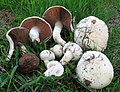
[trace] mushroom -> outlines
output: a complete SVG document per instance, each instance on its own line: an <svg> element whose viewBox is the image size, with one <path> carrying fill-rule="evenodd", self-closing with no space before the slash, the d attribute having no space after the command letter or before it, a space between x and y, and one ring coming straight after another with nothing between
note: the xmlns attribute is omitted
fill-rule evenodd
<svg viewBox="0 0 120 92"><path fill-rule="evenodd" d="M28 33L29 35L29 30L25 28L21 27L13 27L15 28L11 28L6 34L6 38L8 39L10 46L9 53L6 59L8 62L10 60L13 53L15 47L17 46L18 42L25 43L29 43L28 37L29 39Z"/></svg>
<svg viewBox="0 0 120 92"><path fill-rule="evenodd" d="M83 48L92 49L99 51L104 51L105 47L106 49L108 38L108 28L104 21L103 21L98 18L94 16L90 16L88 17L83 19L78 23L74 32L74 41L78 44Z"/></svg>
<svg viewBox="0 0 120 92"><path fill-rule="evenodd" d="M48 38L49 40L52 34L52 29L49 23L47 22L42 18L35 16L31 16L33 17L29 17L25 19L21 22L20 27L25 27L25 28L29 29L29 37L31 38L32 42L36 41L41 43L46 40L47 42Z"/></svg>
<svg viewBox="0 0 120 92"><path fill-rule="evenodd" d="M35 54L28 52L24 45L22 43L18 42L18 46L19 46L21 53L22 51L22 56L19 60L19 65L18 70L23 73L30 73L34 70L38 68L39 64L39 59Z"/></svg>
<svg viewBox="0 0 120 92"><path fill-rule="evenodd" d="M43 60L45 64L46 67L47 65L48 64L50 60L54 60L55 58L55 56L53 52L49 50L44 50L40 53L40 57L42 61Z"/></svg>
<svg viewBox="0 0 120 92"><path fill-rule="evenodd" d="M66 65L70 60L75 61L76 61L80 58L82 54L82 50L80 46L78 44L71 42L69 42L65 44L63 48L63 51L64 55L60 61L62 65Z"/></svg>
<svg viewBox="0 0 120 92"><path fill-rule="evenodd" d="M85 84L91 87L92 88L97 89L101 89L105 87L110 84L113 78L114 74L113 67L111 63L107 57L107 56L100 52L96 51L88 51L84 53L80 59L77 65L76 72L78 76L79 81L80 81Z"/></svg>
<svg viewBox="0 0 120 92"><path fill-rule="evenodd" d="M52 61L48 63L47 66L47 70L44 72L45 76L53 76L51 75L59 76L63 75L64 71L64 67L59 63L61 62L56 61Z"/></svg>
<svg viewBox="0 0 120 92"><path fill-rule="evenodd" d="M44 12L43 17L44 19L48 21L51 25L53 28L54 26L53 34L53 38L55 42L62 45L63 47L66 42L67 41L63 40L60 34L63 27L64 27L69 30L73 31L72 20L72 15L69 10L62 6L53 6L49 8Z"/></svg>
<svg viewBox="0 0 120 92"><path fill-rule="evenodd" d="M63 47L59 44L57 44L53 47L49 49L55 54L55 56L59 58L60 57L63 55Z"/></svg>

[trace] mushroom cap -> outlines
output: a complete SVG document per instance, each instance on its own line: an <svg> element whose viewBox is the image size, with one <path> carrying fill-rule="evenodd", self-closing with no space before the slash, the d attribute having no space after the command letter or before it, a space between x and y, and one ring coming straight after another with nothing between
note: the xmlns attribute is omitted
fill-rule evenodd
<svg viewBox="0 0 120 92"><path fill-rule="evenodd" d="M70 50L72 52L73 56L72 60L75 61L79 59L81 57L82 53L83 52L81 47L77 44L72 42L69 42L65 44L63 48L63 53L64 53L68 50Z"/></svg>
<svg viewBox="0 0 120 92"><path fill-rule="evenodd" d="M87 17L83 19L78 23L74 32L74 41L80 45L80 46L84 48L84 47L90 49L94 49L98 51L104 51L105 47L106 49L108 38L108 28L104 21L103 21L98 18L94 16L91 16Z"/></svg>
<svg viewBox="0 0 120 92"><path fill-rule="evenodd" d="M61 57L63 53L63 48L60 44L56 44L55 46L50 49L55 55L57 57Z"/></svg>
<svg viewBox="0 0 120 92"><path fill-rule="evenodd" d="M53 52L49 50L43 50L40 54L41 61L42 59L43 61L46 60L54 60L55 58L55 56Z"/></svg>
<svg viewBox="0 0 120 92"><path fill-rule="evenodd" d="M20 72L25 73L29 73L33 71L34 69L38 68L39 64L39 59L35 54L31 53L28 53L26 54L19 59L19 68L18 68Z"/></svg>
<svg viewBox="0 0 120 92"><path fill-rule="evenodd" d="M10 36L10 37L14 43L14 46L17 46L18 42L25 43L29 43L29 30L23 27L16 27L12 28L7 32L6 37Z"/></svg>
<svg viewBox="0 0 120 92"><path fill-rule="evenodd" d="M41 42L46 41L50 39L52 35L52 29L49 23L42 18L35 16L31 16L33 17L29 17L25 19L21 22L20 27L24 27L28 29L29 29L29 31L34 27L40 28L39 29L39 33L40 43L43 43Z"/></svg>
<svg viewBox="0 0 120 92"><path fill-rule="evenodd" d="M50 76L54 75L57 76L61 76L64 72L64 67L59 63L61 62L56 61L52 61L48 63L47 66L47 70L44 72L45 76Z"/></svg>
<svg viewBox="0 0 120 92"><path fill-rule="evenodd" d="M103 53L96 51L88 51L84 53L79 61L77 65L76 72L78 76L79 81L80 81L89 86L95 89L100 89L104 87L105 87L110 84L113 78L114 74L113 67L108 58Z"/></svg>
<svg viewBox="0 0 120 92"><path fill-rule="evenodd" d="M62 6L51 6L53 7L49 7L45 12L44 11L43 18L48 21L51 25L53 27L54 27L56 22L59 21L61 22L66 29L73 31L72 19L72 15L69 10Z"/></svg>

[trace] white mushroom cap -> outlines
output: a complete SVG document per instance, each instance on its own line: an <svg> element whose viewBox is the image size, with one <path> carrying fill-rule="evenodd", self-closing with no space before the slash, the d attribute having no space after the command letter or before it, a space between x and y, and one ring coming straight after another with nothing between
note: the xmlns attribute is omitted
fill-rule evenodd
<svg viewBox="0 0 120 92"><path fill-rule="evenodd" d="M55 55L55 56L59 58L60 57L63 55L63 49L62 51L63 47L59 44L56 44L55 46L50 49Z"/></svg>
<svg viewBox="0 0 120 92"><path fill-rule="evenodd" d="M98 18L93 16L89 16L89 17L83 19L77 24L74 34L74 41L80 45L82 47L84 47L90 49L94 49L100 51L104 51L105 47L106 49L108 38L108 28L104 21L103 21Z"/></svg>
<svg viewBox="0 0 120 92"><path fill-rule="evenodd" d="M55 58L55 56L53 52L49 50L44 50L40 53L40 57L42 61L43 60L46 66L49 62L49 60L54 60Z"/></svg>
<svg viewBox="0 0 120 92"><path fill-rule="evenodd" d="M75 61L79 59L82 53L82 51L81 47L77 44L72 42L69 42L66 44L65 45L63 48L63 53L65 53L67 49L71 50L72 54L73 52L73 56L72 60Z"/></svg>
<svg viewBox="0 0 120 92"><path fill-rule="evenodd" d="M82 54L82 50L80 46L78 44L71 42L69 42L65 44L63 48L63 51L64 55L62 59L60 61L62 64L63 65L67 64L70 60L75 61L76 61L80 58Z"/></svg>
<svg viewBox="0 0 120 92"><path fill-rule="evenodd" d="M57 76L61 76L64 72L64 67L57 61L52 61L48 63L47 66L47 70L44 72L45 76L50 76L54 75Z"/></svg>
<svg viewBox="0 0 120 92"><path fill-rule="evenodd" d="M76 69L76 74L77 72L78 78L79 80L87 85L89 85L91 87L95 89L100 89L104 87L105 87L110 84L113 78L114 74L113 67L109 60L105 55L100 52L94 51L88 51L86 52L85 52L79 61Z"/></svg>

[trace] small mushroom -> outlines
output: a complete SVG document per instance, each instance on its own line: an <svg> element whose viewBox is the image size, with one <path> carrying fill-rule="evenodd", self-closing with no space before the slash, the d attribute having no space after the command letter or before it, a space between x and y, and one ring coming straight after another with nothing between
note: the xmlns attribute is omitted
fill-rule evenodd
<svg viewBox="0 0 120 92"><path fill-rule="evenodd" d="M53 76L51 75L59 76L63 75L64 71L64 67L59 63L61 62L56 61L52 61L48 63L47 66L47 70L44 72L45 76Z"/></svg>
<svg viewBox="0 0 120 92"><path fill-rule="evenodd" d="M65 44L63 48L63 51L64 55L60 61L62 65L66 65L70 60L75 61L76 61L80 58L82 54L82 50L80 46L78 44L71 42L69 42Z"/></svg>
<svg viewBox="0 0 120 92"><path fill-rule="evenodd" d="M48 21L51 25L53 28L54 26L53 34L53 38L55 42L62 45L63 47L64 45L66 42L66 41L62 39L60 34L63 27L64 27L69 30L73 31L72 20L72 15L69 11L69 10L62 6L53 6L49 8L44 12L43 17L44 19Z"/></svg>
<svg viewBox="0 0 120 92"><path fill-rule="evenodd" d="M104 51L104 49L105 49L107 45L108 37L109 36L108 33L108 28L104 21L103 21L98 18L93 16L89 16L89 17L83 19L78 23L74 32L74 41L78 44L83 48L92 49L99 51Z"/></svg>
<svg viewBox="0 0 120 92"><path fill-rule="evenodd" d="M10 60L13 53L15 47L17 46L18 42L25 43L29 43L29 38L28 33L29 35L29 30L25 28L21 27L13 27L15 28L11 28L6 34L6 38L8 39L10 46L9 53L6 59L8 62Z"/></svg>
<svg viewBox="0 0 120 92"><path fill-rule="evenodd" d="M29 29L29 37L31 38L32 42L36 41L42 43L43 41L47 41L49 38L50 40L50 38L52 35L52 29L49 23L45 21L45 20L41 18L36 16L31 16L33 17L29 17L25 19L21 22L20 27L24 27L28 29Z"/></svg>
<svg viewBox="0 0 120 92"><path fill-rule="evenodd" d="M22 56L19 60L19 65L18 70L23 73L30 73L34 70L38 68L39 64L39 59L35 54L28 52L24 45L23 44L19 42L18 45L20 49L21 53L22 51Z"/></svg>
<svg viewBox="0 0 120 92"><path fill-rule="evenodd" d="M59 44L57 44L53 47L49 49L55 54L55 56L59 58L60 57L63 55L63 47Z"/></svg>
<svg viewBox="0 0 120 92"><path fill-rule="evenodd" d="M113 67L111 63L107 57L107 56L100 52L96 51L88 51L84 53L80 59L77 65L76 72L78 76L79 81L80 81L89 86L92 88L97 89L101 89L105 87L110 84L113 78L114 74Z"/></svg>
<svg viewBox="0 0 120 92"><path fill-rule="evenodd" d="M43 60L45 64L46 67L47 65L48 64L50 60L54 60L55 58L55 56L53 52L49 50L44 50L40 53L40 57L42 61Z"/></svg>

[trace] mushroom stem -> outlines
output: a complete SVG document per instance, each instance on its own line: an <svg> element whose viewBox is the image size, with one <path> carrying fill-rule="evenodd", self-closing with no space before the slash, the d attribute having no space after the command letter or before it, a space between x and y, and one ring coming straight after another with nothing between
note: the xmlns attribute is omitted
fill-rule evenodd
<svg viewBox="0 0 120 92"><path fill-rule="evenodd" d="M58 20L55 24L55 26L53 32L53 38L55 42L62 45L63 46L65 46L63 45L67 42L62 39L60 34L63 27L62 23L59 21Z"/></svg>
<svg viewBox="0 0 120 92"><path fill-rule="evenodd" d="M65 53L64 55L60 61L60 62L62 65L66 65L73 57L73 55L72 51L68 49Z"/></svg>
<svg viewBox="0 0 120 92"><path fill-rule="evenodd" d="M25 55L27 52L28 54L28 52L25 46L20 42L18 42L18 44L19 48L22 53L22 55Z"/></svg>
<svg viewBox="0 0 120 92"><path fill-rule="evenodd" d="M47 60L44 60L44 63L47 68L47 64L51 61Z"/></svg>
<svg viewBox="0 0 120 92"><path fill-rule="evenodd" d="M32 27L30 31L29 35L33 43L36 39L37 42L40 42L39 35L39 28L37 27Z"/></svg>
<svg viewBox="0 0 120 92"><path fill-rule="evenodd" d="M7 38L10 45L9 53L6 59L6 61L9 61L10 60L14 50L14 43L11 37L8 35L9 31L8 31L6 35L6 39Z"/></svg>

